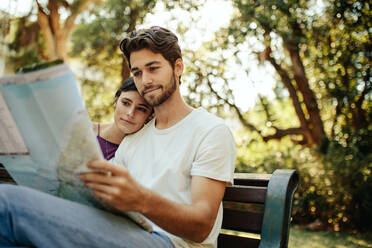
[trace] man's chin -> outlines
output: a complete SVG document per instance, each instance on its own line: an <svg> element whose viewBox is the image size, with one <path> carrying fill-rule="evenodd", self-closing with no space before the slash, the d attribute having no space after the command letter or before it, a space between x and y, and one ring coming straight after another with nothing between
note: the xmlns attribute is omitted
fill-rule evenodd
<svg viewBox="0 0 372 248"><path fill-rule="evenodd" d="M144 98L147 104L151 106L152 107L158 106L159 105L158 103L158 99L154 96L145 96Z"/></svg>

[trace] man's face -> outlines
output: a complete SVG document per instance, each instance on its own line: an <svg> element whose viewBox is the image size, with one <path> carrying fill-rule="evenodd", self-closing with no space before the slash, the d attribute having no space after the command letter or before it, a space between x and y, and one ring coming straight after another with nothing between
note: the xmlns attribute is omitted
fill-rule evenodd
<svg viewBox="0 0 372 248"><path fill-rule="evenodd" d="M143 49L138 51L132 52L130 57L131 69L137 89L149 105L155 107L160 105L168 99L176 90L178 86L178 79L181 72L179 64L181 60L175 63L175 68L174 70L166 59L159 53L154 53L148 49Z"/></svg>

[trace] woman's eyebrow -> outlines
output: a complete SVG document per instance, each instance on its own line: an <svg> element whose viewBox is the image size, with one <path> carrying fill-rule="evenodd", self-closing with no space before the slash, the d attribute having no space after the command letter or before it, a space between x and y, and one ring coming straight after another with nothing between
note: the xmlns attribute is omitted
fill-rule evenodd
<svg viewBox="0 0 372 248"><path fill-rule="evenodd" d="M133 102L130 98L124 97L123 97L119 100L126 100L132 102Z"/></svg>

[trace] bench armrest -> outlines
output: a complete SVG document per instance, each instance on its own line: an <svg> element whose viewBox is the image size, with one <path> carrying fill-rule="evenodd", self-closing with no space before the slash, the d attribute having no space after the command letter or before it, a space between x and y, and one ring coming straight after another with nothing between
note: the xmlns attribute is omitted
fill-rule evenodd
<svg viewBox="0 0 372 248"><path fill-rule="evenodd" d="M288 246L289 227L294 193L298 186L299 178L298 173L294 170L285 170L277 169L272 175L269 182L266 195L264 211L263 223L261 233L261 240L259 248L283 248Z"/></svg>

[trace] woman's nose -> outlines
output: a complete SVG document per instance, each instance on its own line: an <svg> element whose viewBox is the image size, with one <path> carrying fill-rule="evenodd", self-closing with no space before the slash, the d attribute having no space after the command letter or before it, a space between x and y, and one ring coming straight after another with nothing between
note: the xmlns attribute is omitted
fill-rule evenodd
<svg viewBox="0 0 372 248"><path fill-rule="evenodd" d="M134 107L130 107L127 113L128 116L133 117L135 112L135 108Z"/></svg>

